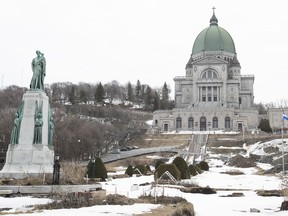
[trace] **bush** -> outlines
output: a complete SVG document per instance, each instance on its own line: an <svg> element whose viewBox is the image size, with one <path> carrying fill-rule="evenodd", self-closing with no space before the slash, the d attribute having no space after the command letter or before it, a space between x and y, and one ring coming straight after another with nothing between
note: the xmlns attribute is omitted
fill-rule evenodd
<svg viewBox="0 0 288 216"><path fill-rule="evenodd" d="M207 162L203 161L202 160L199 164L200 169L206 171L208 171L209 170L209 166Z"/></svg>
<svg viewBox="0 0 288 216"><path fill-rule="evenodd" d="M183 158L178 156L178 157L175 158L172 163L175 164L180 171L181 173L181 179L190 179L190 174L189 169L187 164Z"/></svg>
<svg viewBox="0 0 288 216"><path fill-rule="evenodd" d="M181 173L180 171L175 164L162 164L162 166L161 164L155 172L154 175L155 182L158 179L167 171L177 180L181 180Z"/></svg>
<svg viewBox="0 0 288 216"><path fill-rule="evenodd" d="M139 173L135 170L137 169L142 173L140 174L146 175L147 173L147 169L145 165L136 165L133 169L133 174L137 174Z"/></svg>
<svg viewBox="0 0 288 216"><path fill-rule="evenodd" d="M200 168L198 164L195 166L194 167L195 169L198 174L204 173L203 172L201 168Z"/></svg>
<svg viewBox="0 0 288 216"><path fill-rule="evenodd" d="M159 168L158 167L162 164L164 164L166 163L162 160L157 160L155 166L155 170Z"/></svg>
<svg viewBox="0 0 288 216"><path fill-rule="evenodd" d="M146 165L147 172L152 172L151 169L149 165Z"/></svg>
<svg viewBox="0 0 288 216"><path fill-rule="evenodd" d="M126 170L125 173L126 174L130 176L130 178L133 174L133 167L130 165L129 165Z"/></svg>
<svg viewBox="0 0 288 216"><path fill-rule="evenodd" d="M258 127L260 130L268 133L272 133L272 128L270 126L269 120L267 119L261 119L261 120Z"/></svg>
<svg viewBox="0 0 288 216"><path fill-rule="evenodd" d="M103 163L101 159L102 158L96 157L94 164L91 160L88 164L87 166L88 172L87 170L88 178L101 178L103 180L108 177L106 168Z"/></svg>
<svg viewBox="0 0 288 216"><path fill-rule="evenodd" d="M189 168L190 175L195 176L198 174L194 166L193 165L189 165L188 169Z"/></svg>

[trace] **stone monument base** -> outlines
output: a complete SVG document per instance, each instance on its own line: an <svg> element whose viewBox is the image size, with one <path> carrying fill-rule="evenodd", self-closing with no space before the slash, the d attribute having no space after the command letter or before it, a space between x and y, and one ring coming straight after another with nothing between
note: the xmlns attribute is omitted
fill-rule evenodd
<svg viewBox="0 0 288 216"><path fill-rule="evenodd" d="M39 144L27 145L10 144L7 151L6 156L6 162L3 168L0 172L0 178L8 178L21 179L29 177L35 177L40 176L44 174L53 174L54 155L54 151L46 145Z"/></svg>

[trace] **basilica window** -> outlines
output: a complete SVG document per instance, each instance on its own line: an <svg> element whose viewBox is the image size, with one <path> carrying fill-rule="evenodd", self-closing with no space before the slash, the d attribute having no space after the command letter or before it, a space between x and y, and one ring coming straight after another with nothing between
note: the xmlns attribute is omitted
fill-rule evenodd
<svg viewBox="0 0 288 216"><path fill-rule="evenodd" d="M212 101L212 95L211 90L211 86L209 86L207 92L208 101Z"/></svg>
<svg viewBox="0 0 288 216"><path fill-rule="evenodd" d="M182 127L182 121L181 117L177 117L176 120L176 129L181 129Z"/></svg>
<svg viewBox="0 0 288 216"><path fill-rule="evenodd" d="M218 100L217 97L217 87L214 86L213 89L213 101L217 101Z"/></svg>
<svg viewBox="0 0 288 216"><path fill-rule="evenodd" d="M219 118L215 117L213 119L212 127L214 128L218 128L218 119Z"/></svg>
<svg viewBox="0 0 288 216"><path fill-rule="evenodd" d="M209 69L207 71L206 69L203 73L201 78L204 79L213 79L218 78L217 72L215 70Z"/></svg>
<svg viewBox="0 0 288 216"><path fill-rule="evenodd" d="M202 87L202 101L206 101L206 87Z"/></svg>
<svg viewBox="0 0 288 216"><path fill-rule="evenodd" d="M231 128L230 123L230 117L225 117L225 129L230 129Z"/></svg>
<svg viewBox="0 0 288 216"><path fill-rule="evenodd" d="M190 128L190 129L194 127L194 121L193 117L189 117L188 120L188 128Z"/></svg>

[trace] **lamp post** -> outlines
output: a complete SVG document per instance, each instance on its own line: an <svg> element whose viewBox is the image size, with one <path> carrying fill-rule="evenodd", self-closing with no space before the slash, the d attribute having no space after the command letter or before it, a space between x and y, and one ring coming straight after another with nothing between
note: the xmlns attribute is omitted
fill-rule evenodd
<svg viewBox="0 0 288 216"><path fill-rule="evenodd" d="M94 180L95 176L95 157L93 156L91 160L92 164L92 177Z"/></svg>
<svg viewBox="0 0 288 216"><path fill-rule="evenodd" d="M209 120L208 124L208 128L209 132L210 135L210 130L211 122Z"/></svg>
<svg viewBox="0 0 288 216"><path fill-rule="evenodd" d="M60 167L59 158L60 158L59 154L56 154L54 158L53 173L53 180L52 184L55 185L59 185L60 173Z"/></svg>

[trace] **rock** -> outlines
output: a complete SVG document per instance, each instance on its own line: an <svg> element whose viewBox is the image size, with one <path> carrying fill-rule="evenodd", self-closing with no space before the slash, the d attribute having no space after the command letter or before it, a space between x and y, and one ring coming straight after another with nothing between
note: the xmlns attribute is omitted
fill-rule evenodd
<svg viewBox="0 0 288 216"><path fill-rule="evenodd" d="M281 205L281 206L280 210L283 211L287 211L288 209L288 201L283 201Z"/></svg>
<svg viewBox="0 0 288 216"><path fill-rule="evenodd" d="M233 194L226 195L224 196L220 196L223 197L244 197L244 194L242 193L231 193Z"/></svg>
<svg viewBox="0 0 288 216"><path fill-rule="evenodd" d="M252 159L243 157L244 156L237 154L239 155L237 155L233 157L228 160L227 165L232 166L244 168L252 167L256 166L256 164Z"/></svg>
<svg viewBox="0 0 288 216"><path fill-rule="evenodd" d="M208 187L193 187L185 188L181 188L180 191L187 193L195 193L210 194L215 194L216 192L215 190L207 186Z"/></svg>
<svg viewBox="0 0 288 216"><path fill-rule="evenodd" d="M250 212L257 213L261 212L260 211L259 209L254 208L250 208Z"/></svg>

